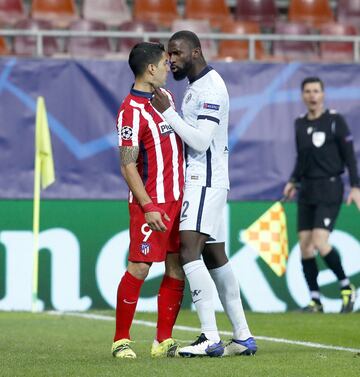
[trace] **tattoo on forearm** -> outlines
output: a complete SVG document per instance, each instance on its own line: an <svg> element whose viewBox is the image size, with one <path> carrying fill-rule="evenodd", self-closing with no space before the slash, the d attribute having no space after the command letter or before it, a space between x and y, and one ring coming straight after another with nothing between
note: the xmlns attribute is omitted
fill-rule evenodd
<svg viewBox="0 0 360 377"><path fill-rule="evenodd" d="M121 166L125 166L129 164L130 163L136 163L139 153L139 147L136 147L132 146L130 147L120 147L120 160Z"/></svg>

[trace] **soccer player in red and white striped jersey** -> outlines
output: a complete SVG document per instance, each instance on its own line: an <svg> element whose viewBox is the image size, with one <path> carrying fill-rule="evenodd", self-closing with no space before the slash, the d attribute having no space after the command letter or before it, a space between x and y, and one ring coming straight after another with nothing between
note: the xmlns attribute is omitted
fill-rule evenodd
<svg viewBox="0 0 360 377"><path fill-rule="evenodd" d="M172 338L172 330L182 301L184 285L184 276L179 261L179 220L182 201L184 180L184 167L182 142L162 116L153 107L150 101L154 87L158 88L164 86L169 71L168 56L162 44L143 42L134 46L129 56L129 64L135 76L135 84L119 109L117 126L119 141L121 165L121 171L129 187L130 240L128 268L119 284L117 295L116 318L116 328L112 350L113 356L119 358L135 358L136 354L130 346L130 330L141 288L152 263L165 261L165 274L158 294L158 314L157 333L151 351L152 356L176 356L179 345ZM171 94L163 90L169 97L173 105Z"/></svg>

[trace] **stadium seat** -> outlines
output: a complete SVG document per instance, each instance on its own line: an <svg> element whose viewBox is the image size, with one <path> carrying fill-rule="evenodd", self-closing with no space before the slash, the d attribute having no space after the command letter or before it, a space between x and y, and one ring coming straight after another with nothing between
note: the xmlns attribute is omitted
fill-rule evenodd
<svg viewBox="0 0 360 377"><path fill-rule="evenodd" d="M177 4L176 0L134 0L134 4L133 6L134 12L134 16L135 20L140 21L149 21L157 25L157 27L162 27L169 28L175 19L180 18L177 9Z"/></svg>
<svg viewBox="0 0 360 377"><path fill-rule="evenodd" d="M8 25L12 25L18 21L26 18L25 12L23 4L23 0L0 0L0 24Z"/></svg>
<svg viewBox="0 0 360 377"><path fill-rule="evenodd" d="M314 42L302 41L274 41L273 46L273 55L276 59L284 61L288 61L295 60L301 61L318 60L316 45ZM275 34L294 35L303 35L310 34L310 30L306 25L301 23L297 23L277 22L275 25Z"/></svg>
<svg viewBox="0 0 360 377"><path fill-rule="evenodd" d="M107 37L94 37L89 36L85 37L70 37L66 42L66 46L65 50L72 56L87 56L102 57L111 52L110 42ZM70 25L69 29L73 31L102 31L106 30L106 24L96 21L92 21L83 19L81 20L73 21Z"/></svg>
<svg viewBox="0 0 360 377"><path fill-rule="evenodd" d="M31 10L32 18L39 20L43 20L48 21L52 23L54 27L63 28L67 28L72 21L78 19L78 12L75 4L75 0L33 0Z"/></svg>
<svg viewBox="0 0 360 377"><path fill-rule="evenodd" d="M189 30L195 33L210 33L212 32L210 24L208 20L201 20L183 19L179 19L174 21L171 27L171 32L176 32L182 30ZM217 48L214 40L201 38L201 43L202 49L205 59L210 59L214 58L217 54Z"/></svg>
<svg viewBox="0 0 360 377"><path fill-rule="evenodd" d="M114 26L118 26L124 22L131 20L132 16L129 8L125 0L84 0L83 7L83 17L89 20L102 22L111 27Z"/></svg>
<svg viewBox="0 0 360 377"><path fill-rule="evenodd" d="M235 16L236 20L256 22L267 28L272 28L276 20L277 14L277 9L276 5L275 0L237 0L236 3Z"/></svg>
<svg viewBox="0 0 360 377"><path fill-rule="evenodd" d="M334 16L328 0L291 0L288 10L288 18L290 22L305 23L309 26L317 28L322 24L332 22L334 21Z"/></svg>
<svg viewBox="0 0 360 377"><path fill-rule="evenodd" d="M221 25L226 22L230 22L232 19L231 15L230 10L225 0L220 0L216 1L210 0L186 0L185 5L185 18L192 19L205 19L209 20L212 27L215 28L220 29Z"/></svg>
<svg viewBox="0 0 360 377"><path fill-rule="evenodd" d="M22 56L37 56L37 46L36 37L32 36L14 36L13 48L14 54ZM52 28L51 24L49 22L29 19L25 19L27 20L22 20L16 23L14 27L17 29L40 30L48 30ZM60 48L56 38L52 37L43 37L43 54L46 56L51 56L56 53L60 52Z"/></svg>
<svg viewBox="0 0 360 377"><path fill-rule="evenodd" d="M360 0L340 0L338 1L337 10L337 18L338 22L350 24L356 27L357 27L358 31L360 31Z"/></svg>
<svg viewBox="0 0 360 377"><path fill-rule="evenodd" d="M350 42L320 42L320 56L323 61L342 62L349 62L353 61L354 57L354 44ZM351 25L346 25L338 23L333 23L329 24L325 24L321 26L320 31L321 35L335 35L339 36L350 35L356 35L357 31L355 27Z"/></svg>
<svg viewBox="0 0 360 377"><path fill-rule="evenodd" d="M244 40L221 40L219 43L219 50L218 59L233 60L248 60L249 56L249 42ZM226 33L232 33L241 35L248 34L260 34L260 27L258 23L250 22L239 22L228 23L224 24L221 29L221 32ZM264 56L264 52L263 45L261 41L257 41L255 44L255 56L256 60L260 59Z"/></svg>
<svg viewBox="0 0 360 377"><path fill-rule="evenodd" d="M131 31L138 32L142 33L147 31L152 32L157 31L157 26L150 22L133 21L129 21L120 25L119 30L122 31ZM140 42L144 39L126 37L126 38L118 38L117 50L121 55L127 56L134 45Z"/></svg>
<svg viewBox="0 0 360 377"><path fill-rule="evenodd" d="M4 37L0 36L0 55L9 55L10 51L8 47L8 45Z"/></svg>

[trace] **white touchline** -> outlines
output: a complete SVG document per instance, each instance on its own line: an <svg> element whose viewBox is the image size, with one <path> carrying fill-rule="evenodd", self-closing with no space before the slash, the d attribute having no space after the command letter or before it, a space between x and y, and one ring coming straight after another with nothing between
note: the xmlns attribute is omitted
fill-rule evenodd
<svg viewBox="0 0 360 377"><path fill-rule="evenodd" d="M307 347L333 350L360 353L360 349L337 346L323 344L310 342L299 341L280 338L269 337L265 336L255 336L256 339L272 342L289 344L302 346ZM72 316L90 319L109 321L114 321L114 318L109 316L94 314L74 312L49 311L45 313L53 315L61 315ZM175 324L174 329L182 331L191 332L198 332L202 331L198 328L186 326L176 325ZM132 323L148 327L152 327L155 328L157 324L154 322L139 320L134 320ZM220 335L232 336L232 332L226 331L219 331Z"/></svg>

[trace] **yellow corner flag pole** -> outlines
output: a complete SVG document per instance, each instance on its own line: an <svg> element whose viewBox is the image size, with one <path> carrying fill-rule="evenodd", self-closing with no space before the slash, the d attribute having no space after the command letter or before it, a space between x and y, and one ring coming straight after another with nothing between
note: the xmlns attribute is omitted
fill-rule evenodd
<svg viewBox="0 0 360 377"><path fill-rule="evenodd" d="M40 190L45 188L52 184L55 180L54 166L50 136L44 99L43 97L38 97L37 102L36 118L35 137L35 160L34 183L33 219L33 276L32 287L32 310L33 312L37 311L38 285L39 243L40 206Z"/></svg>
<svg viewBox="0 0 360 377"><path fill-rule="evenodd" d="M276 274L276 275L281 276L285 273L288 256L288 242L286 218L284 208L280 202L276 202L241 234L241 240L251 246Z"/></svg>

